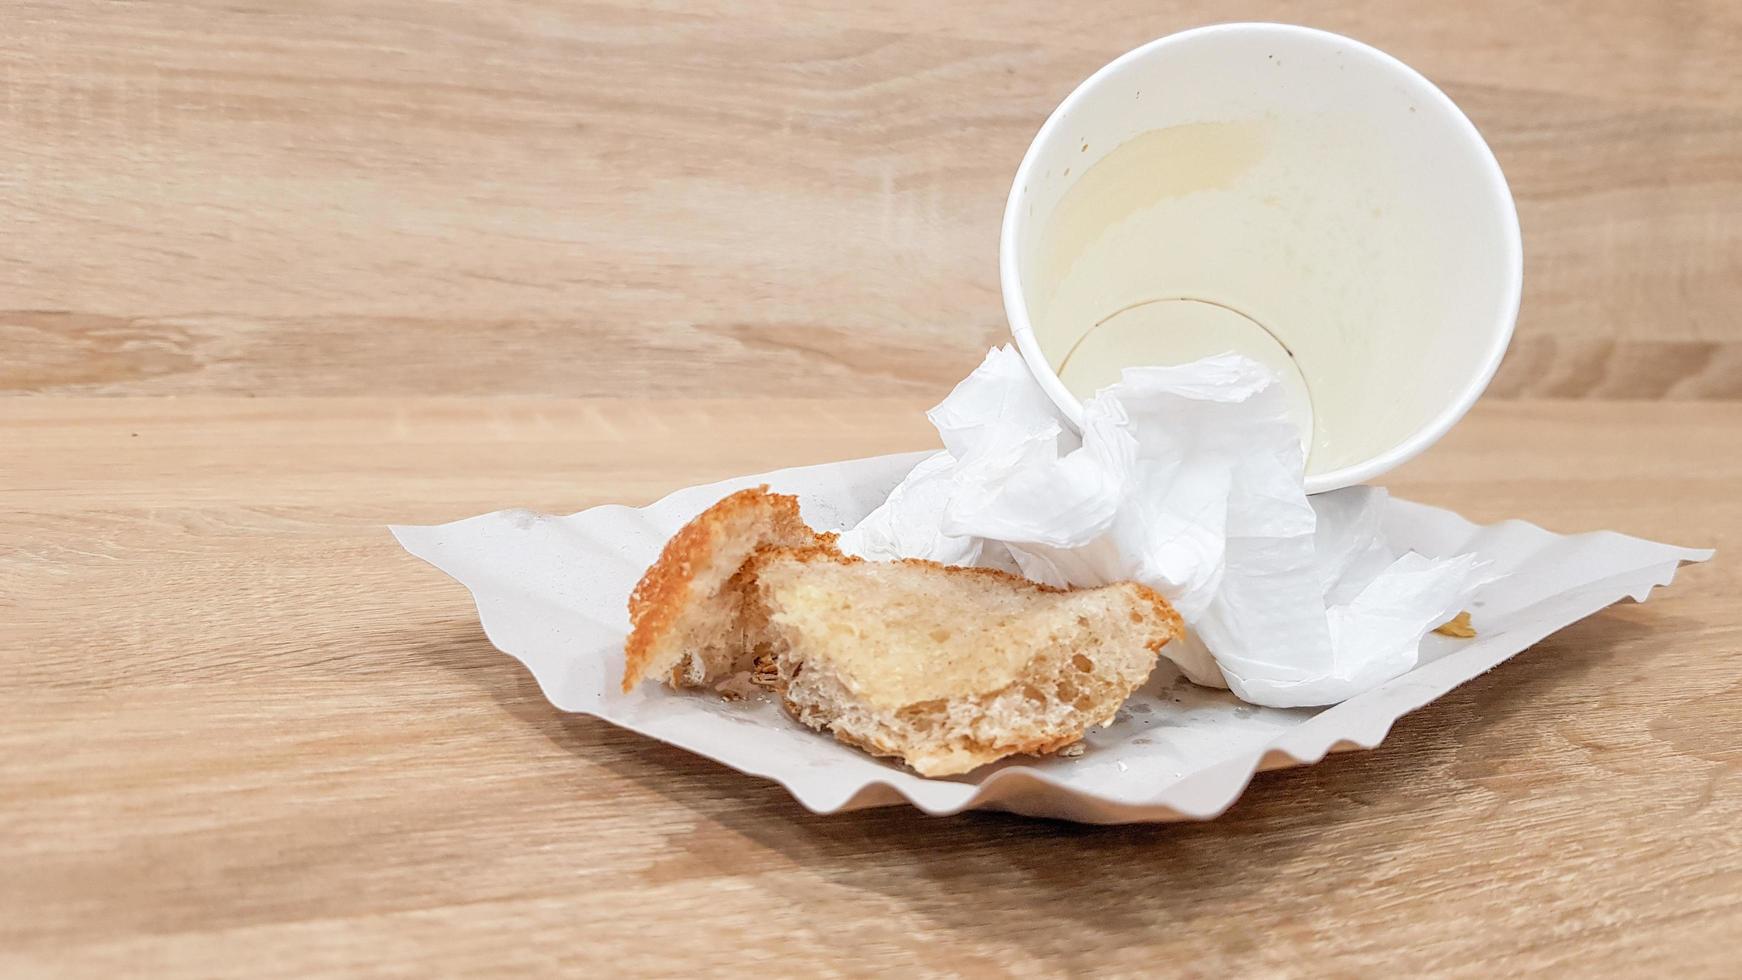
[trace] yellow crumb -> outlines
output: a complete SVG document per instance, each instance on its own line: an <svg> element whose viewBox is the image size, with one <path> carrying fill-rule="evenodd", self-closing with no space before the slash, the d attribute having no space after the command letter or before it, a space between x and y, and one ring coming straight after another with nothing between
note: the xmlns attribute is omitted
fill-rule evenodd
<svg viewBox="0 0 1742 980"><path fill-rule="evenodd" d="M1471 623L1471 614L1467 611L1463 611L1449 621L1435 628L1433 632L1457 638L1473 638L1478 634Z"/></svg>

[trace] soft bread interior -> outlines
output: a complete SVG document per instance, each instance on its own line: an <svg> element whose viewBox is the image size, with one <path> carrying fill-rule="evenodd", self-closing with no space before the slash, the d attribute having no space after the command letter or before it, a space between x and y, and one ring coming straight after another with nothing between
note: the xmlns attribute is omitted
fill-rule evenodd
<svg viewBox="0 0 1742 980"><path fill-rule="evenodd" d="M699 686L730 678L773 689L796 719L876 754L901 758L924 776L954 775L1016 753L1049 753L1079 740L1091 725L1109 722L1122 702L1148 677L1162 646L1182 630L1177 614L1157 593L1133 582L1073 591L1055 590L1001 571L944 566L924 561L873 563L841 555L831 535L817 535L802 522L796 499L757 488L727 496L674 535L632 594L623 688L660 676L676 687Z"/></svg>
<svg viewBox="0 0 1742 980"><path fill-rule="evenodd" d="M629 691L646 677L665 677L675 686L699 686L748 667L743 615L749 575L745 565L757 549L767 547L827 547L832 537L815 534L801 519L796 497L768 493L766 486L733 493L699 515L671 539L635 589L630 600L631 633L626 643L623 691Z"/></svg>
<svg viewBox="0 0 1742 980"><path fill-rule="evenodd" d="M1180 630L1178 617L1160 596L1135 582L1066 593L992 570L954 568L921 561L870 564L821 549L764 551L753 560L754 588L748 622L752 642L763 642L775 668L774 686L795 718L878 755L899 756L924 776L955 775L1011 754L1050 752L1079 740L1090 725L1106 723L1153 669L1159 649Z"/></svg>

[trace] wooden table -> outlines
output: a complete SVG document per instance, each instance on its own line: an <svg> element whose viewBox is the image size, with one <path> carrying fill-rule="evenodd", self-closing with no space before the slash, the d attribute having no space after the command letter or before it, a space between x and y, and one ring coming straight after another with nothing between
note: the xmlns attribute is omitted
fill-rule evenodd
<svg viewBox="0 0 1742 980"><path fill-rule="evenodd" d="M485 642L463 590L397 549L383 524L440 521L511 505L562 512L773 466L931 446L922 412L1002 334L993 243L1008 174L1045 112L1086 72L1140 40L1231 13L1181 2L1110 3L1089 21L1060 6L798 3L781 10L702 3L648 12L631 3L90 4L11 2L0 15L0 762L0 974L622 973L1379 973L1724 975L1742 933L1742 679L1734 550L1742 535L1742 154L1741 7L1721 0L1659 5L1244 4L1240 15L1311 21L1379 43L1444 83L1494 142L1525 217L1529 286L1517 344L1488 399L1444 443L1388 481L1395 492L1488 521L1517 515L1565 532L1602 527L1721 551L1646 605L1622 604L1568 629L1403 721L1380 749L1260 777L1232 811L1214 823L1096 829L987 814L930 820L900 808L815 818L771 785L548 706L524 672Z"/></svg>

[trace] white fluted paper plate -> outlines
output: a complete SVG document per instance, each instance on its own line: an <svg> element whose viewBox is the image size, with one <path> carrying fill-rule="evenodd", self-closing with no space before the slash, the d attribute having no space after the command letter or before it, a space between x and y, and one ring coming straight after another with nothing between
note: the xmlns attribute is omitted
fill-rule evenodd
<svg viewBox="0 0 1742 980"><path fill-rule="evenodd" d="M1479 527L1446 510L1392 499L1385 516L1389 541L1432 557L1474 551L1506 574L1477 597L1473 611L1476 639L1426 638L1421 665L1375 690L1326 709L1278 709L1245 705L1227 693L1192 686L1165 662L1108 728L1090 733L1081 757L1009 760L954 779L928 779L845 746L792 721L768 701L726 702L710 694L678 694L653 684L627 695L619 693L629 592L673 532L724 494L761 483L798 496L807 521L819 529L844 529L870 511L926 452L788 469L684 489L642 509L608 504L561 518L513 509L437 526L392 528L401 545L469 588L490 641L525 665L555 708L594 716L783 785L804 807L822 813L907 802L932 815L983 807L1095 823L1211 818L1228 808L1259 769L1317 761L1336 746L1374 747L1399 718L1581 618L1628 596L1642 602L1654 587L1670 583L1681 562L1704 561L1712 552L1668 546L1606 531L1564 537L1519 520Z"/></svg>

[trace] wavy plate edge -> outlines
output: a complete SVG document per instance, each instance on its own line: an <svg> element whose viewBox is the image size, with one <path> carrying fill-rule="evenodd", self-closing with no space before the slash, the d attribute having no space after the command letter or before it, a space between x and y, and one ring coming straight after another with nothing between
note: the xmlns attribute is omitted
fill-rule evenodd
<svg viewBox="0 0 1742 980"><path fill-rule="evenodd" d="M1260 770L1316 763L1341 747L1372 749L1382 743L1400 718L1490 670L1562 628L1629 597L1643 603L1656 588L1670 585L1681 565L1708 560L1714 552L1660 544L1606 530L1565 536L1517 519L1482 526L1441 508L1393 498L1391 506L1402 519L1429 520L1457 531L1465 546L1483 536L1522 531L1534 541L1533 554L1561 541L1617 542L1657 560L1631 565L1508 614L1511 619L1555 604L1553 614L1522 629L1503 627L1351 700L1326 708L1261 746L1187 773L1147 795L1096 792L1069 785L1042 771L1019 763L996 770L977 783L925 779L896 769L857 780L819 779L809 772L781 766L779 758L760 764L720 758L703 741L630 723L602 697L593 705L569 703L548 667L520 654L504 623L512 619L501 599L448 572L428 547L429 535L511 511L430 526L395 525L389 528L402 548L466 585L489 641L532 673L544 696L559 710L590 715L780 785L804 808L820 815L905 802L929 816L945 816L983 808L1090 823L1155 822L1214 819L1238 801ZM838 526L839 503L814 484L819 480L862 505L872 505L930 450L788 468L678 489L641 508L606 503L568 516L619 514L642 522L655 537L668 534L726 492L760 483L800 495L808 519L820 526Z"/></svg>

